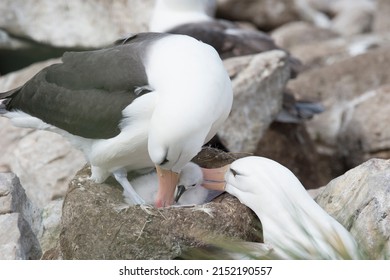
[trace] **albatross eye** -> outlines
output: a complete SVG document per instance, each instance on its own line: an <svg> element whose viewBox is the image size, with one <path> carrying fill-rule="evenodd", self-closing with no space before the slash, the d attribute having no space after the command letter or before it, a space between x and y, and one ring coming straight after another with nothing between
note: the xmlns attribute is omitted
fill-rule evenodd
<svg viewBox="0 0 390 280"><path fill-rule="evenodd" d="M241 175L241 174L232 168L230 168L230 170L234 177L238 176L236 175Z"/></svg>
<svg viewBox="0 0 390 280"><path fill-rule="evenodd" d="M163 165L167 163L168 162L170 161L165 157L164 160L158 165Z"/></svg>

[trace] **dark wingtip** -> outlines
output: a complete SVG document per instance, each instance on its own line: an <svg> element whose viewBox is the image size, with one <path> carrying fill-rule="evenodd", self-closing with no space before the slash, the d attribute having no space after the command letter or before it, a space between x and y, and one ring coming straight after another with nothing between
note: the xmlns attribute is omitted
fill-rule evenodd
<svg viewBox="0 0 390 280"><path fill-rule="evenodd" d="M21 88L22 87L18 87L18 88L5 92L0 93L0 114L4 114L9 111L7 109L9 103L10 103L13 96L17 93L18 93Z"/></svg>

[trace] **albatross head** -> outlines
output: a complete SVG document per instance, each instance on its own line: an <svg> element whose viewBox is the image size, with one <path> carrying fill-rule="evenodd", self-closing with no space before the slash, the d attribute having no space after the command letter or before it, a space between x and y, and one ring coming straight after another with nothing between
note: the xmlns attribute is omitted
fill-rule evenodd
<svg viewBox="0 0 390 280"><path fill-rule="evenodd" d="M225 176L226 184L225 190L229 193L235 196L243 203L252 209L263 222L270 217L284 217L284 213L289 211L295 207L305 207L307 199L310 198L309 204L311 208L313 202L302 185L293 173L288 169L275 161L261 157L251 156L236 160L231 165Z"/></svg>
<svg viewBox="0 0 390 280"><path fill-rule="evenodd" d="M195 188L201 184L203 180L203 176L202 169L196 164L192 162L190 162L186 165L185 165L181 172L179 182L176 191L175 198L175 202L179 202L178 201L183 194L187 191Z"/></svg>
<svg viewBox="0 0 390 280"><path fill-rule="evenodd" d="M163 133L155 137L153 133L150 134L148 143L149 147L149 154L153 162L155 163L159 181L159 187L155 203L156 207L163 207L172 205L174 201L174 193L179 182L180 174L190 161L199 152L204 141L205 137L200 134L196 134L192 137L187 137L188 140L181 139L182 130L177 131L178 135L176 140L174 129L168 135ZM191 172L184 172L184 179L186 179L187 174L191 174Z"/></svg>
<svg viewBox="0 0 390 280"><path fill-rule="evenodd" d="M246 157L234 161L225 175L226 183L225 191L237 197L244 204L253 210L262 222L264 241L272 245L282 258L323 259L356 259L360 257L360 251L354 239L346 229L318 205L310 196L294 174L287 168L272 160L260 157Z"/></svg>

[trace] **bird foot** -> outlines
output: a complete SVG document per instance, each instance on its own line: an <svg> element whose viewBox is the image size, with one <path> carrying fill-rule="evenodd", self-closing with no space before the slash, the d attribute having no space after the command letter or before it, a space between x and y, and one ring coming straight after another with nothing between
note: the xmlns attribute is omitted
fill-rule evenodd
<svg viewBox="0 0 390 280"><path fill-rule="evenodd" d="M149 215L150 215L154 214L150 211L150 209L154 209L155 207L151 205L147 204L141 204L140 207L143 211Z"/></svg>

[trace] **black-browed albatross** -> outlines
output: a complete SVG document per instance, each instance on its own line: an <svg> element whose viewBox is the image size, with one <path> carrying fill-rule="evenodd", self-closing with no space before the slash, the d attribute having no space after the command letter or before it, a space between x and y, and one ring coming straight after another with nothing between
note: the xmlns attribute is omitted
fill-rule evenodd
<svg viewBox="0 0 390 280"><path fill-rule="evenodd" d="M116 179L131 196L135 204L143 204L143 200L133 189L127 178L127 171L137 171L156 166L159 176L159 188L155 205L159 207L172 205L176 185L180 171L201 149L202 145L213 137L228 116L232 103L232 91L231 82L217 53L212 47L188 36L153 33L141 33L127 39L126 44L94 51L64 53L61 64L55 64L44 69L22 86L16 89L0 94L0 114L10 119L15 126L43 129L59 133L84 152L92 170L91 179L97 182L104 182L112 173Z"/></svg>
<svg viewBox="0 0 390 280"><path fill-rule="evenodd" d="M213 181L207 182L202 186L212 189L224 190L239 199L244 204L253 210L260 220L262 225L264 242L272 247L274 258L289 259L361 259L363 255L353 237L343 226L320 207L311 197L294 174L288 169L275 161L262 157L250 156L235 160L232 164L225 166L226 173L221 172L219 177L215 176Z"/></svg>

